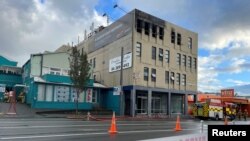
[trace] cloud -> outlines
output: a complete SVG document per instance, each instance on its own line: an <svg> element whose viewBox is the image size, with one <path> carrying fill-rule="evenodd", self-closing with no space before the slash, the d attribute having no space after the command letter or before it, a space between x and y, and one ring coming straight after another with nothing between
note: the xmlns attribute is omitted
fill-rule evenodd
<svg viewBox="0 0 250 141"><path fill-rule="evenodd" d="M0 0L0 24L1 22L0 31L1 54L19 62L19 66L23 65L23 63L27 61L31 53L36 53L43 52L46 50L53 51L63 44L71 43L72 42L77 43L78 36L83 39L85 28L88 32L90 26L92 22L95 22L95 27L96 27L105 23L105 19L94 10L95 5L98 4L97 0L92 1L88 1L76 0L73 2L65 0L61 0L45 1L41 2L40 0L27 1L13 0L12 1L6 0Z"/></svg>
<svg viewBox="0 0 250 141"><path fill-rule="evenodd" d="M233 87L235 85L240 86L245 85L249 85L250 83L250 82L246 82L244 81L231 79L227 79L226 81L232 83L233 83Z"/></svg>
<svg viewBox="0 0 250 141"><path fill-rule="evenodd" d="M226 66L227 67L222 67L216 68L216 71L223 73L240 73L244 71L249 71L250 67L250 62L248 62L244 59L233 58L232 60L231 58L231 62L230 65Z"/></svg>

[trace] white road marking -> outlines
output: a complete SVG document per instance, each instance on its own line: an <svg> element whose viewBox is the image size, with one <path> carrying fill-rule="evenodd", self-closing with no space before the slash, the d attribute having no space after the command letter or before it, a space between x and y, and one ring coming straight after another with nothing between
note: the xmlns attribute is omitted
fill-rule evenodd
<svg viewBox="0 0 250 141"><path fill-rule="evenodd" d="M48 135L32 136L24 136L8 137L1 137L0 140L7 140L24 139L28 139L43 138L47 138L64 137L77 136L81 136L98 135L106 135L110 133L107 132L101 132L97 133L90 133L74 134L64 134ZM173 132L175 130L171 129L167 129L169 130L147 130L131 131L121 131L117 133L120 134L135 133L139 133L156 132L169 132L169 131ZM189 129L182 129L185 130L191 130ZM198 129L194 129L192 130L196 130Z"/></svg>
<svg viewBox="0 0 250 141"><path fill-rule="evenodd" d="M51 126L53 125L49 126L51 125L45 126L31 126L27 125L11 126L4 126L0 127L0 129L18 129L27 128L25 129L30 128L58 128L73 127L91 127L106 126L110 126L110 124L96 124L94 125L59 125ZM158 126L160 125L165 126L162 124L116 124L119 126Z"/></svg>

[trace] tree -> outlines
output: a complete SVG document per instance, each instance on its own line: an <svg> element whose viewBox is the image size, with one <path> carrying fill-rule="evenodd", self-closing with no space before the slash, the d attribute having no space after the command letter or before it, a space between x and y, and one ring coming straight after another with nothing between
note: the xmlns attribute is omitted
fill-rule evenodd
<svg viewBox="0 0 250 141"><path fill-rule="evenodd" d="M90 77L90 65L88 62L87 57L87 53L82 50L83 51L78 50L76 46L74 47L72 47L69 59L70 69L69 71L69 75L73 84L73 86L76 90L77 94L76 103L76 114L78 114L78 108L79 94L84 91L88 81Z"/></svg>

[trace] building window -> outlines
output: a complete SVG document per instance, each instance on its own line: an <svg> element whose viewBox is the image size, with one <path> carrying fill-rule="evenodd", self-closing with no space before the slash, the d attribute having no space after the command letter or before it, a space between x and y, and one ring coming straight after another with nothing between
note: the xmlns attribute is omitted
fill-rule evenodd
<svg viewBox="0 0 250 141"><path fill-rule="evenodd" d="M177 73L176 76L176 84L179 85L180 85L180 73Z"/></svg>
<svg viewBox="0 0 250 141"><path fill-rule="evenodd" d="M93 61L93 68L95 68L96 64L96 58L94 58Z"/></svg>
<svg viewBox="0 0 250 141"><path fill-rule="evenodd" d="M171 32L171 43L175 44L175 31L173 29Z"/></svg>
<svg viewBox="0 0 250 141"><path fill-rule="evenodd" d="M96 75L93 75L94 82L96 82Z"/></svg>
<svg viewBox="0 0 250 141"><path fill-rule="evenodd" d="M186 86L186 74L182 74L182 85Z"/></svg>
<svg viewBox="0 0 250 141"><path fill-rule="evenodd" d="M181 34L179 32L177 35L177 45L181 45Z"/></svg>
<svg viewBox="0 0 250 141"><path fill-rule="evenodd" d="M159 48L159 61L163 61L163 49L161 48Z"/></svg>
<svg viewBox="0 0 250 141"><path fill-rule="evenodd" d="M181 65L181 54L179 53L177 53L177 65Z"/></svg>
<svg viewBox="0 0 250 141"><path fill-rule="evenodd" d="M174 85L175 76L174 72L171 72L171 77L170 77L172 85L173 83Z"/></svg>
<svg viewBox="0 0 250 141"><path fill-rule="evenodd" d="M170 59L169 56L170 58L170 51L169 50L165 50L165 59L166 63L169 63Z"/></svg>
<svg viewBox="0 0 250 141"><path fill-rule="evenodd" d="M45 85L41 84L38 85L37 97L37 101L44 101L45 99Z"/></svg>
<svg viewBox="0 0 250 141"><path fill-rule="evenodd" d="M186 66L186 55L183 55L182 61L183 59L182 63L183 61L183 66L187 67Z"/></svg>
<svg viewBox="0 0 250 141"><path fill-rule="evenodd" d="M142 31L142 20L138 19L137 20L137 32L141 33Z"/></svg>
<svg viewBox="0 0 250 141"><path fill-rule="evenodd" d="M169 83L169 71L165 71L165 82L168 83Z"/></svg>
<svg viewBox="0 0 250 141"><path fill-rule="evenodd" d="M92 97L92 103L96 103L97 101L97 90L93 90Z"/></svg>
<svg viewBox="0 0 250 141"><path fill-rule="evenodd" d="M141 57L141 43L137 42L136 47L136 56Z"/></svg>
<svg viewBox="0 0 250 141"><path fill-rule="evenodd" d="M147 81L148 81L149 68L145 67L144 68L144 80Z"/></svg>
<svg viewBox="0 0 250 141"><path fill-rule="evenodd" d="M192 49L192 38L190 36L188 39L188 48Z"/></svg>
<svg viewBox="0 0 250 141"><path fill-rule="evenodd" d="M191 56L188 56L188 67L191 68L192 64L192 60Z"/></svg>
<svg viewBox="0 0 250 141"><path fill-rule="evenodd" d="M164 28L163 27L159 27L159 37L162 41L164 37Z"/></svg>
<svg viewBox="0 0 250 141"><path fill-rule="evenodd" d="M152 82L156 82L156 69L153 69L152 67L151 74L152 72L151 76L151 80Z"/></svg>
<svg viewBox="0 0 250 141"><path fill-rule="evenodd" d="M61 73L61 69L57 68L50 68L50 74L55 75L60 75Z"/></svg>
<svg viewBox="0 0 250 141"><path fill-rule="evenodd" d="M195 58L193 58L193 68L196 69L197 69L197 59Z"/></svg>
<svg viewBox="0 0 250 141"><path fill-rule="evenodd" d="M152 47L152 59L155 60L156 60L156 47Z"/></svg>
<svg viewBox="0 0 250 141"><path fill-rule="evenodd" d="M147 22L145 22L144 25L145 34L148 35L149 35L150 30L149 26L150 28L150 24Z"/></svg>
<svg viewBox="0 0 250 141"><path fill-rule="evenodd" d="M92 59L90 59L89 63L92 67Z"/></svg>
<svg viewBox="0 0 250 141"><path fill-rule="evenodd" d="M153 24L152 27L152 37L155 37L156 39L157 35L157 26Z"/></svg>

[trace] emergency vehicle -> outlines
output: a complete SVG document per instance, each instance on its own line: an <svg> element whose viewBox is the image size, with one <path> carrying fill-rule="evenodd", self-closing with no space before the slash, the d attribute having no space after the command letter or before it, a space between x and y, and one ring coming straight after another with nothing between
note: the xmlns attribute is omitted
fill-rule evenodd
<svg viewBox="0 0 250 141"><path fill-rule="evenodd" d="M199 103L195 103L192 110L193 112L193 116L196 117L204 119L211 119L220 120L225 118L226 117L231 120L235 119L236 115L236 105L232 103L223 103L221 100L217 99L207 99L206 102Z"/></svg>

